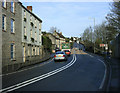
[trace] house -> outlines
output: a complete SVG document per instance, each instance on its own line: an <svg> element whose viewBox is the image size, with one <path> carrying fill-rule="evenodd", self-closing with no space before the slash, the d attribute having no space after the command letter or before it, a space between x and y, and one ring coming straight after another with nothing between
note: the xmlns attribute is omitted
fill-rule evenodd
<svg viewBox="0 0 120 93"><path fill-rule="evenodd" d="M9 2L3 1L4 2L0 2L0 8L2 11L2 13L0 13L2 24L0 28L2 28L2 29L1 33L2 32L1 36L2 44L1 42L2 46L2 66L13 64L20 62L22 62L22 50L21 52L22 48L22 44L21 46L22 39L21 34L22 36L22 27L21 29L22 25L22 20L21 22L22 16L22 12L21 3L19 2L12 2L14 1Z"/></svg>
<svg viewBox="0 0 120 93"><path fill-rule="evenodd" d="M21 4L22 10L22 48L23 58L23 62L28 61L33 61L38 59L38 61L41 55L42 57L42 35L41 28L42 20L33 13L32 12L32 6L27 6L27 8L22 5Z"/></svg>
<svg viewBox="0 0 120 93"><path fill-rule="evenodd" d="M42 37L41 28L42 20L33 13L32 12L32 6L27 6L27 8L23 6L21 2L17 1L19 2L13 1L9 2L3 1L4 2L0 2L0 8L2 11L2 12L0 11L0 21L2 21L0 29L1 29L0 35L1 45L0 49L2 50L0 54L1 58L2 67L10 65L23 63L28 61L31 62L31 61L33 62L37 60L39 61L41 59L42 53Z"/></svg>
<svg viewBox="0 0 120 93"><path fill-rule="evenodd" d="M66 42L65 41L65 38L62 34L62 32L59 33L55 31L53 34L56 38L56 47L60 49L62 49L62 45L61 47L62 43Z"/></svg>

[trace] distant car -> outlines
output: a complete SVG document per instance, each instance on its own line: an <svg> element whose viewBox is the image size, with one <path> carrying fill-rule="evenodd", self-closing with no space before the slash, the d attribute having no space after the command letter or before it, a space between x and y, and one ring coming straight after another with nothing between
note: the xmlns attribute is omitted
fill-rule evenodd
<svg viewBox="0 0 120 93"><path fill-rule="evenodd" d="M65 52L61 51L59 51L55 53L54 57L54 61L60 61L64 60L67 61L67 54L66 56Z"/></svg>
<svg viewBox="0 0 120 93"><path fill-rule="evenodd" d="M71 55L71 52L68 50L64 50L65 54L69 56Z"/></svg>
<svg viewBox="0 0 120 93"><path fill-rule="evenodd" d="M62 51L59 49L55 49L55 52Z"/></svg>

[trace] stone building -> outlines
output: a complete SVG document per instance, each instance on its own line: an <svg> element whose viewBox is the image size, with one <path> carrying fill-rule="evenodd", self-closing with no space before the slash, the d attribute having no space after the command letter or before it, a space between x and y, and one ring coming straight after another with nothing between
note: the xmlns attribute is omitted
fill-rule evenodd
<svg viewBox="0 0 120 93"><path fill-rule="evenodd" d="M3 68L7 66L8 69L8 65L19 64L29 61L30 63L31 61L33 62L37 60L38 62L41 58L42 54L42 39L41 26L42 20L39 18L33 13L32 12L32 6L28 6L27 8L23 6L21 2L17 1L6 2L4 1L5 2L0 2L0 9L2 9L1 14L0 12L1 22L2 20L1 25L2 30L1 37L2 47L0 48L2 51L2 66Z"/></svg>
<svg viewBox="0 0 120 93"><path fill-rule="evenodd" d="M23 62L30 61L39 60L41 55L42 55L42 39L41 26L42 20L39 18L33 13L32 12L32 6L27 6L27 8L22 5L21 4L22 8L22 48L23 58Z"/></svg>
<svg viewBox="0 0 120 93"><path fill-rule="evenodd" d="M59 33L55 31L53 34L56 38L56 43L55 43L57 48L62 49L61 45L63 45L61 44L65 42L65 38L62 34L62 32Z"/></svg>
<svg viewBox="0 0 120 93"><path fill-rule="evenodd" d="M22 12L21 3L17 2L12 2L13 1L9 2L0 2L1 3L0 8L2 9L2 13L0 13L1 17L2 16L1 20L2 18L2 65L4 66L10 64L8 65L13 64L14 64L18 62L22 62L22 50L21 52L22 48L22 44L21 46L22 39L21 34L22 34L21 30L22 32L22 20L21 22L22 18Z"/></svg>

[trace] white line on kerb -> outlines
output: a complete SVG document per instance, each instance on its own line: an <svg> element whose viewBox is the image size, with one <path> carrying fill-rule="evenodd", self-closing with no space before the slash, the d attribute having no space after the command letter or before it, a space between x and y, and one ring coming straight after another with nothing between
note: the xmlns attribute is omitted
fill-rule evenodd
<svg viewBox="0 0 120 93"><path fill-rule="evenodd" d="M31 79L20 83L9 87L5 88L1 90L0 91L1 92L6 92L15 90L28 85L36 82L48 77L53 75L66 69L73 65L76 61L76 57L74 53L72 61L66 65L62 67L57 69L50 72L37 77Z"/></svg>
<svg viewBox="0 0 120 93"><path fill-rule="evenodd" d="M105 72L103 73L105 73L101 84L99 88L100 89L102 89L103 86L105 81L107 71L106 66L106 65L102 60L98 59L98 60L104 64L105 68Z"/></svg>

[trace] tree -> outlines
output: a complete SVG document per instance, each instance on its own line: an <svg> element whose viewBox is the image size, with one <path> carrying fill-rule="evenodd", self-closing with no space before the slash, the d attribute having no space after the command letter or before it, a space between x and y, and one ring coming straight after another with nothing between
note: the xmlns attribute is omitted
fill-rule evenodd
<svg viewBox="0 0 120 93"><path fill-rule="evenodd" d="M108 36L107 36L109 40L109 41L115 38L118 33L120 33L120 1L118 2L113 2L111 5L111 12L107 15L106 20L107 18L108 23L107 27L106 27L108 31Z"/></svg>
<svg viewBox="0 0 120 93"><path fill-rule="evenodd" d="M50 52L51 52L52 46L52 42L47 36L43 35L42 38L42 43L43 41L42 45L44 46L44 49ZM49 43L48 44L48 42L49 42Z"/></svg>
<svg viewBox="0 0 120 93"><path fill-rule="evenodd" d="M50 33L54 33L56 31L57 33L57 27L51 27L49 31Z"/></svg>

